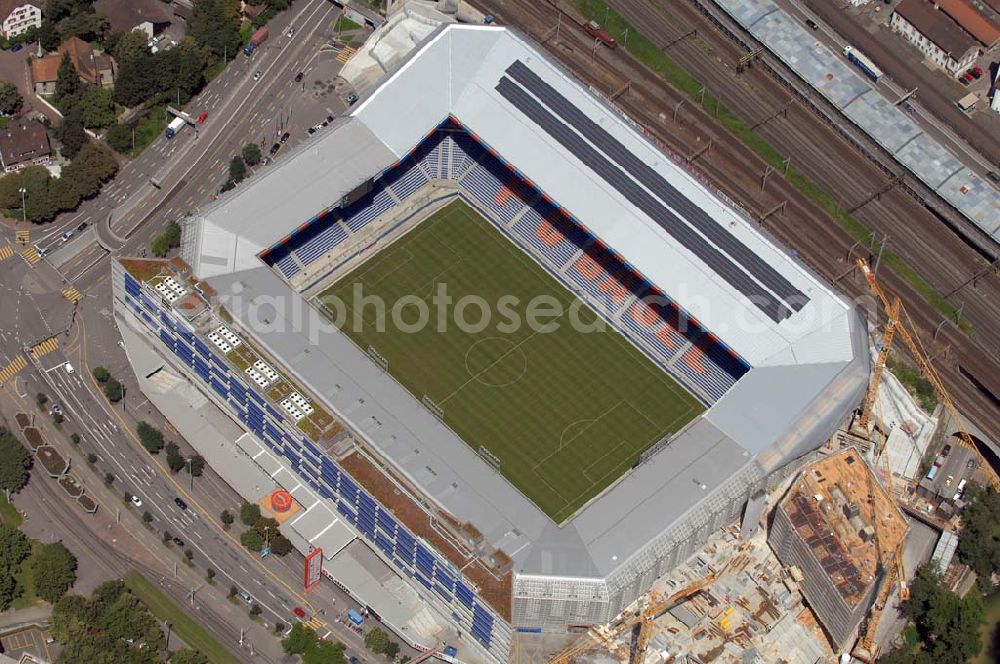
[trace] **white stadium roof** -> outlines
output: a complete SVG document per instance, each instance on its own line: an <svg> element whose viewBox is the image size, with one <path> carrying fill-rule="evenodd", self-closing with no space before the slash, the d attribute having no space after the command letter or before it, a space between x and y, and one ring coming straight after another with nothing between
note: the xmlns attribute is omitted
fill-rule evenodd
<svg viewBox="0 0 1000 664"><path fill-rule="evenodd" d="M608 576L644 545L739 476L757 478L820 444L858 401L867 383L868 363L863 324L855 309L757 230L716 193L645 140L640 129L552 63L533 46L506 28L447 24L438 30L356 105L349 115L195 217L185 229L183 255L198 277L207 278L235 319L292 373L457 519L471 522L512 555L519 573ZM555 525L336 330L316 338L296 292L256 256L338 203L341 197L402 158L447 117L452 116L745 359L753 367L716 404L643 465L628 474L561 527ZM297 320L280 331L256 330L254 303L284 296ZM743 294L749 289L764 295L760 307ZM374 416L380 424L376 431L362 424Z"/></svg>

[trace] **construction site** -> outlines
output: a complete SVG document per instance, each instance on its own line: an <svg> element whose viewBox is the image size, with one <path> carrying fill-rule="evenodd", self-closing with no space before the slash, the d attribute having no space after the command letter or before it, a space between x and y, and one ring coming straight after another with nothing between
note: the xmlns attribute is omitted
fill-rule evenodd
<svg viewBox="0 0 1000 664"><path fill-rule="evenodd" d="M909 597L908 582L921 564L935 564L949 587L962 595L974 584L974 575L955 558L964 492L969 483L998 486L996 471L978 449L920 344L908 331L907 313L899 300L886 292L864 260L857 264L884 310L885 324L873 327L873 368L870 386L856 415L821 448L772 477L765 490L749 502L741 522L721 531L698 553L659 582L644 597L609 624L589 630L547 657L552 664L586 661L812 664L816 662L873 662L897 640L905 623L898 611L899 603ZM900 339L936 392L940 403L931 416L925 413L885 366L895 339ZM514 651L528 662L545 647L524 638Z"/></svg>

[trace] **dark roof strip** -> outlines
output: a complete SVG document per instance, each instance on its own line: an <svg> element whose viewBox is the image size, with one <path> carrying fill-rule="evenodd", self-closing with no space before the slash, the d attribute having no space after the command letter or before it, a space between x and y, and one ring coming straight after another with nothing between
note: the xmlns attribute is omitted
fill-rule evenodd
<svg viewBox="0 0 1000 664"><path fill-rule="evenodd" d="M731 256L761 283L785 301L797 312L810 300L771 266L732 235L702 209L681 193L651 167L643 162L632 152L531 70L519 59L508 68L507 73L578 131L665 203L677 211L693 226L713 243Z"/></svg>
<svg viewBox="0 0 1000 664"><path fill-rule="evenodd" d="M534 98L509 78L505 77L495 87L500 94L596 173L623 194L630 202L663 227L669 229L676 240L697 256L773 320L779 322L792 314L788 308L757 283L720 251L678 218L632 179L546 109Z"/></svg>

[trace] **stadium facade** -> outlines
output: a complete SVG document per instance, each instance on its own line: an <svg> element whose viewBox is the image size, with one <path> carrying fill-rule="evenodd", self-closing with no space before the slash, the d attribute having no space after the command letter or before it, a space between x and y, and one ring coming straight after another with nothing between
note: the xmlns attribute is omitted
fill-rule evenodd
<svg viewBox="0 0 1000 664"><path fill-rule="evenodd" d="M748 498L776 470L822 444L857 404L867 384L869 362L864 322L856 309L759 231L740 210L647 140L642 130L508 28L450 25L436 31L351 110L350 114L184 224L182 259L157 266L123 259L113 265L116 320L158 351L168 366L241 426L241 440L283 464L289 491L316 494L342 532L367 544L491 660L507 660L513 630L551 630L607 622L701 546L714 531L738 519ZM670 439L659 442L638 464L564 522L556 524L512 486L415 396L396 383L373 356L327 325L311 300L339 272L380 250L403 225L455 197L465 200L707 406L706 412ZM442 538L428 535L384 501L373 483L355 475L337 458L346 438L378 462L397 492L412 493ZM296 386L289 392L268 387L274 379ZM255 350L240 360L237 344ZM335 421L337 436L322 434Z"/></svg>

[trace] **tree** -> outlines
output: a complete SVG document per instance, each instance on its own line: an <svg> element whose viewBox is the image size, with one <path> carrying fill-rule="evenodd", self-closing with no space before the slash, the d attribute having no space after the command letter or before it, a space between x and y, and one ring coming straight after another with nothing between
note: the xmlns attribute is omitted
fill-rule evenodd
<svg viewBox="0 0 1000 664"><path fill-rule="evenodd" d="M183 552L185 557L189 562L193 560L193 552L191 549L187 549Z"/></svg>
<svg viewBox="0 0 1000 664"><path fill-rule="evenodd" d="M58 69L55 90L57 98L61 100L72 97L78 93L82 86L79 75L75 68L68 52L64 52Z"/></svg>
<svg viewBox="0 0 1000 664"><path fill-rule="evenodd" d="M254 526L261 518L261 513L260 508L257 504L251 503L243 503L240 508L240 519L243 524L249 526Z"/></svg>
<svg viewBox="0 0 1000 664"><path fill-rule="evenodd" d="M63 40L53 21L49 18L45 18L42 22L37 34L41 46L44 51L52 51L56 50Z"/></svg>
<svg viewBox="0 0 1000 664"><path fill-rule="evenodd" d="M57 137L63 145L62 155L73 160L81 150L89 141L84 125L82 111L78 107L74 107L66 113L57 133Z"/></svg>
<svg viewBox="0 0 1000 664"><path fill-rule="evenodd" d="M120 68L126 63L140 58L149 52L147 34L137 30L132 30L127 32L119 32L110 34L104 43L105 48L112 56Z"/></svg>
<svg viewBox="0 0 1000 664"><path fill-rule="evenodd" d="M180 225L175 221L169 221L167 224L163 232L165 238L171 248L180 247L182 231Z"/></svg>
<svg viewBox="0 0 1000 664"><path fill-rule="evenodd" d="M104 476L104 483L109 486L114 483L115 479L116 479L114 474L110 472L106 472Z"/></svg>
<svg viewBox="0 0 1000 664"><path fill-rule="evenodd" d="M142 519L143 523L148 524L152 523L154 519L153 515L148 511L144 511L142 515Z"/></svg>
<svg viewBox="0 0 1000 664"><path fill-rule="evenodd" d="M21 170L21 185L26 191L24 196L25 204L24 214L31 222L39 222L49 220L58 213L59 208L51 190L52 177L48 170L40 166L29 166Z"/></svg>
<svg viewBox="0 0 1000 664"><path fill-rule="evenodd" d="M271 553L280 557L283 557L294 550L292 543L283 535L279 533L275 534L272 534L270 538L270 545Z"/></svg>
<svg viewBox="0 0 1000 664"><path fill-rule="evenodd" d="M291 630L286 638L282 640L282 647L285 652L291 654L303 654L317 641L317 635L314 629L307 626L303 623L297 623L292 626Z"/></svg>
<svg viewBox="0 0 1000 664"><path fill-rule="evenodd" d="M49 623L51 636L62 643L68 641L76 635L88 629L88 603L85 597L73 594L66 594L55 603L51 612Z"/></svg>
<svg viewBox="0 0 1000 664"><path fill-rule="evenodd" d="M961 561L977 573L981 590L990 592L991 574L1000 568L1000 536L996 524L1000 523L1000 494L992 487L985 489L978 485L970 485L966 492L967 505L962 516L962 527L957 552Z"/></svg>
<svg viewBox="0 0 1000 664"><path fill-rule="evenodd" d="M44 600L53 604L63 597L76 580L77 560L69 550L60 542L43 545L30 559L30 565L34 578L34 587L37 595Z"/></svg>
<svg viewBox="0 0 1000 664"><path fill-rule="evenodd" d="M386 653L390 642L389 638L385 631L377 627L369 630L364 637L365 646L374 653L381 654Z"/></svg>
<svg viewBox="0 0 1000 664"><path fill-rule="evenodd" d="M244 146L241 154L245 163L252 166L260 163L262 155L259 146L255 143L249 143Z"/></svg>
<svg viewBox="0 0 1000 664"><path fill-rule="evenodd" d="M197 43L206 47L217 57L231 57L235 56L240 40L239 28L240 24L238 0L201 0L195 4L189 24L188 33Z"/></svg>
<svg viewBox="0 0 1000 664"><path fill-rule="evenodd" d="M111 126L116 122L116 118L113 92L109 89L97 86L88 86L77 101L77 106L81 111L84 125L88 128L103 128Z"/></svg>
<svg viewBox="0 0 1000 664"><path fill-rule="evenodd" d="M150 251L156 256L162 258L167 256L170 248L167 239L163 234L154 236L150 243Z"/></svg>
<svg viewBox="0 0 1000 664"><path fill-rule="evenodd" d="M186 462L184 455L180 454L178 446L175 443L171 442L166 445L166 461L170 470L175 473L181 470L185 466Z"/></svg>
<svg viewBox="0 0 1000 664"><path fill-rule="evenodd" d="M199 455L194 455L189 458L189 473L195 477L202 477L206 463L204 458Z"/></svg>
<svg viewBox="0 0 1000 664"><path fill-rule="evenodd" d="M93 369L92 373L94 377L97 381L102 383L106 383L111 376L110 372L102 366L98 366Z"/></svg>
<svg viewBox="0 0 1000 664"><path fill-rule="evenodd" d="M97 454L90 452L92 453L88 453L86 458L88 463L92 465L96 463L98 461L98 457Z"/></svg>
<svg viewBox="0 0 1000 664"><path fill-rule="evenodd" d="M117 403L122 399L124 392L123 387L120 382L113 378L110 378L104 386L103 392L108 400L113 403Z"/></svg>
<svg viewBox="0 0 1000 664"><path fill-rule="evenodd" d="M184 649L173 652L169 660L170 664L208 664L209 660L204 654L197 650Z"/></svg>
<svg viewBox="0 0 1000 664"><path fill-rule="evenodd" d="M280 621L276 621L274 625L274 630L276 634L282 634L287 627L284 623Z"/></svg>
<svg viewBox="0 0 1000 664"><path fill-rule="evenodd" d="M78 11L62 21L59 28L63 40L76 36L86 41L103 41L109 30L109 20L101 14L91 11Z"/></svg>
<svg viewBox="0 0 1000 664"><path fill-rule="evenodd" d="M131 153L133 143L134 127L132 124L116 124L105 132L105 139L110 146L117 152L121 154L127 154Z"/></svg>
<svg viewBox="0 0 1000 664"><path fill-rule="evenodd" d="M206 569L206 580L210 583L212 583L216 574L215 570L210 567Z"/></svg>
<svg viewBox="0 0 1000 664"><path fill-rule="evenodd" d="M0 522L0 571L12 572L31 552L31 546L26 536L17 529L7 524Z"/></svg>
<svg viewBox="0 0 1000 664"><path fill-rule="evenodd" d="M71 441L74 445L79 445L81 441L81 438L79 434L74 432L75 433L72 433L70 437Z"/></svg>
<svg viewBox="0 0 1000 664"><path fill-rule="evenodd" d="M7 492L17 492L26 485L28 478L28 469L31 463L31 457L28 451L13 434L4 428L0 427L0 490Z"/></svg>
<svg viewBox="0 0 1000 664"><path fill-rule="evenodd" d="M234 522L234 518L229 510L223 510L220 515L220 519L225 528L228 529Z"/></svg>
<svg viewBox="0 0 1000 664"><path fill-rule="evenodd" d="M254 529L247 529L241 534L240 539L242 545L254 552L259 552L263 547L263 539Z"/></svg>
<svg viewBox="0 0 1000 664"><path fill-rule="evenodd" d="M247 172L246 165L241 156L237 155L231 159L229 166L229 179L237 183L243 180L246 176Z"/></svg>
<svg viewBox="0 0 1000 664"><path fill-rule="evenodd" d="M42 408L48 402L48 398L46 394L40 392L36 394L36 402L39 408Z"/></svg>
<svg viewBox="0 0 1000 664"><path fill-rule="evenodd" d="M165 530L162 535L163 543L167 543L171 541L173 536L172 535L169 531Z"/></svg>
<svg viewBox="0 0 1000 664"><path fill-rule="evenodd" d="M162 432L154 427L143 421L137 425L137 434L143 446L152 454L158 454L164 445L164 441Z"/></svg>
<svg viewBox="0 0 1000 664"><path fill-rule="evenodd" d="M256 617L262 614L262 609L260 605L255 603L250 607L249 613L251 617Z"/></svg>
<svg viewBox="0 0 1000 664"><path fill-rule="evenodd" d="M234 585L232 585L229 590L228 595L229 599L235 597L238 591L237 587Z"/></svg>
<svg viewBox="0 0 1000 664"><path fill-rule="evenodd" d="M12 115L18 111L22 103L22 98L16 86L12 83L4 81L0 83L0 114L7 115Z"/></svg>
<svg viewBox="0 0 1000 664"><path fill-rule="evenodd" d="M322 640L317 640L302 656L303 664L347 664L344 655L345 646L341 643Z"/></svg>

